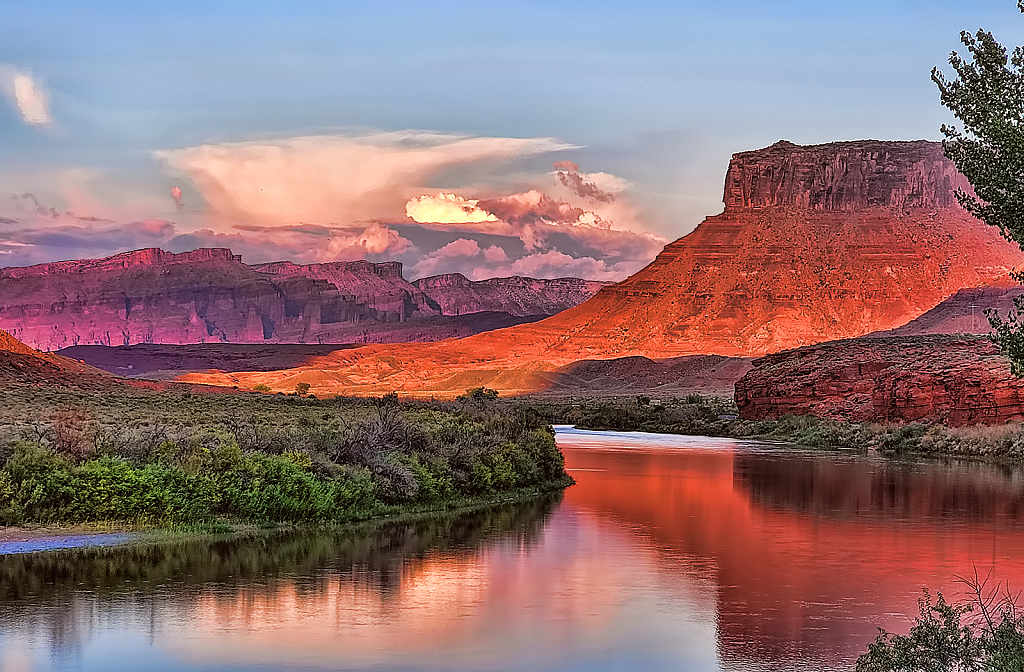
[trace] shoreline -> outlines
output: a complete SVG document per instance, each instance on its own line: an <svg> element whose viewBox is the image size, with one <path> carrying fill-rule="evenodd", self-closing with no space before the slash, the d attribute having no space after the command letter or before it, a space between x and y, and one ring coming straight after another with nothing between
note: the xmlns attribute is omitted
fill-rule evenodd
<svg viewBox="0 0 1024 672"><path fill-rule="evenodd" d="M561 491L576 484L571 475L567 477L486 496L467 497L438 502L425 502L412 505L387 505L371 511L359 513L346 520L328 523L315 522L307 523L277 522L259 524L228 521L220 519L195 523L164 526L112 521L103 521L63 526L45 523L0 527L0 561L7 556L100 548L121 548L130 546L217 537L235 538L269 532L356 528L417 521L441 514L459 514L470 513L504 505L528 501ZM88 543L91 538L101 543Z"/></svg>

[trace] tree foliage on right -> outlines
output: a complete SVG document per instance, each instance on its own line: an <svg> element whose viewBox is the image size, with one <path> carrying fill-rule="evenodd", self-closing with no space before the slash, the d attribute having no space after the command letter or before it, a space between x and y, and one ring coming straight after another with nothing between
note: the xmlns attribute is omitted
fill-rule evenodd
<svg viewBox="0 0 1024 672"><path fill-rule="evenodd" d="M980 30L973 34L961 31L961 41L970 53L966 59L954 51L948 60L956 76L949 80L937 67L932 70L932 79L940 90L941 101L961 122L962 128L943 124L941 128L945 153L972 185L974 194L958 189L957 199L966 210L986 223L998 227L1004 237L1024 248L1024 47L1016 47L1010 54L988 31ZM1024 377L1024 296L1015 298L1015 310L1004 319L991 310L985 312L994 331L993 338L1010 360L1013 374ZM1013 278L1024 281L1024 275L1017 271ZM1024 0L1018 0L1018 8L1024 13Z"/></svg>

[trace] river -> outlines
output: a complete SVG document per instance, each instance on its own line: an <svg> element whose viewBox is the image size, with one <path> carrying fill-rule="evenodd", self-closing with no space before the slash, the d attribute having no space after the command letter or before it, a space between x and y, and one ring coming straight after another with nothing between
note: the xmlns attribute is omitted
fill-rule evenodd
<svg viewBox="0 0 1024 672"><path fill-rule="evenodd" d="M694 670L849 670L880 628L905 631L924 587L956 597L963 589L956 576L986 575L1024 589L1024 473L984 463L896 460L725 439L582 431L560 426L556 436L578 485L541 500L409 524L391 524L312 534L272 533L245 539L214 539L0 556L0 672L67 670L241 671L246 670Z"/></svg>

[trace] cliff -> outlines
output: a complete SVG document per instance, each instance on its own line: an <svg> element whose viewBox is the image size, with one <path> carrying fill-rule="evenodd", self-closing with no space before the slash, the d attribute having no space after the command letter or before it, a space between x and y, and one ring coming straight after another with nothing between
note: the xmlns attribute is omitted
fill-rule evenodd
<svg viewBox="0 0 1024 672"><path fill-rule="evenodd" d="M789 414L815 416L853 422L939 422L952 426L1005 423L1024 419L1024 381L1011 375L1008 363L994 343L977 336L934 335L910 337L864 338L822 343L770 355L753 361L753 368L735 384L735 397L741 418L753 420L776 418Z"/></svg>
<svg viewBox="0 0 1024 672"><path fill-rule="evenodd" d="M878 208L912 209L921 208L935 210L959 207L953 193L959 188L973 194L970 184L944 155L940 143L926 141L894 142L868 140L804 146L782 141L764 149L734 154L726 176L724 201L726 208L751 210L786 207L817 211L856 211Z"/></svg>
<svg viewBox="0 0 1024 672"><path fill-rule="evenodd" d="M361 348L320 358L314 366L248 376L241 373L190 380L249 385L260 383L287 389L302 378L326 391L372 394L395 389L426 396L458 393L467 387L483 384L508 394L550 390L569 364L578 360L644 357L655 360L703 354L745 357L896 328L916 318L964 288L984 286L1004 277L1024 259L1020 249L958 207L953 190L966 184L936 143L866 141L799 147L788 142L734 155L727 170L723 213L707 218L691 233L668 245L651 264L623 282L602 288L591 300L544 320L445 343Z"/></svg>
<svg viewBox="0 0 1024 672"><path fill-rule="evenodd" d="M757 355L817 342L858 336L903 325L962 289L990 284L1024 261L1022 250L961 209L952 191L966 183L942 153L940 143L863 141L801 147L786 143L734 155L727 173L723 213L706 219L692 233L668 245L653 263L623 282L602 289L592 300L525 330L546 330L548 342L558 339L557 351L581 356L645 354L657 356L709 353L738 356Z"/></svg>
<svg viewBox="0 0 1024 672"><path fill-rule="evenodd" d="M411 283L426 295L439 307L443 314L452 315L488 311L502 312L520 316L537 315L552 315L580 304L593 296L597 291L611 283L574 278L536 279L518 276L472 281L460 274L456 273L419 279Z"/></svg>
<svg viewBox="0 0 1024 672"><path fill-rule="evenodd" d="M0 326L35 348L50 351L78 345L122 346L143 343L364 343L412 340L426 341L465 336L535 320L537 314L549 314L554 301L543 294L545 282L533 285L534 297L529 296L532 281L524 278L515 312L479 310L460 297L446 298L443 286L433 291L450 310L404 279L400 263L342 262L306 265L283 262L250 266L226 249L201 249L176 255L157 249L144 249L103 259L56 262L21 268L0 268ZM580 302L590 295L579 291Z"/></svg>

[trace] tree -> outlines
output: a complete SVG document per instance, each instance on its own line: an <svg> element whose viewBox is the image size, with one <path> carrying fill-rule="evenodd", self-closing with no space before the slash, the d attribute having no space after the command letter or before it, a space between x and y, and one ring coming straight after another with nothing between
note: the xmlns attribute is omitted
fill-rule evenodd
<svg viewBox="0 0 1024 672"><path fill-rule="evenodd" d="M941 593L934 602L927 591L919 602L919 614L906 636L881 631L875 641L857 661L855 672L1018 672L1024 668L1024 618L1015 604L1015 598L998 585L993 589L987 588L987 581L976 578L961 581L969 588L969 598L957 604L948 604Z"/></svg>
<svg viewBox="0 0 1024 672"><path fill-rule="evenodd" d="M948 60L957 76L950 81L935 67L930 75L940 91L941 101L962 123L962 128L942 124L944 153L972 184L974 195L958 189L957 199L966 210L988 224L998 227L1004 237L1024 248L1024 47L1016 47L1011 54L988 31L980 30L975 34L961 31L961 41L968 49L971 57L967 61L954 51ZM1024 377L1024 295L1015 299L1015 309L1004 320L992 310L985 311L994 332L993 339L1010 360L1013 374ZM1024 282L1024 274L1014 273L1014 279ZM1024 13L1024 0L1018 0L1018 8Z"/></svg>
<svg viewBox="0 0 1024 672"><path fill-rule="evenodd" d="M298 396L305 396L309 391L311 387L310 383L302 382L298 382L295 387L295 391Z"/></svg>

